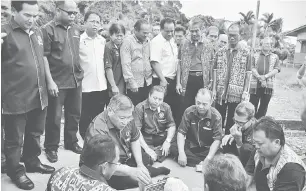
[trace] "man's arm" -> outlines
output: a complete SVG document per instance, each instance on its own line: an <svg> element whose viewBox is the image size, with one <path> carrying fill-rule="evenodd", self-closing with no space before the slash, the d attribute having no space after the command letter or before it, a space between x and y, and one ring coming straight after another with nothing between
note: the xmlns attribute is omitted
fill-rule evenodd
<svg viewBox="0 0 306 191"><path fill-rule="evenodd" d="M131 142L131 149L137 165L138 167L140 166L144 166L142 159L142 155L140 143L139 139L133 142Z"/></svg>
<svg viewBox="0 0 306 191"><path fill-rule="evenodd" d="M305 60L303 64L299 70L298 69L297 77L298 79L302 79L304 77L306 70L306 57Z"/></svg>
<svg viewBox="0 0 306 191"><path fill-rule="evenodd" d="M108 46L105 46L104 53L104 66L106 74L107 79L110 85L111 85L111 89L113 93L119 93L119 91L118 87L117 87L115 82L112 68L113 60L111 53L111 51Z"/></svg>
<svg viewBox="0 0 306 191"><path fill-rule="evenodd" d="M123 76L125 80L131 87L131 88L136 89L138 88L138 86L134 78L134 74L133 76L131 65L132 61L132 57L131 42L127 39L125 39L122 44L120 48L121 61L122 67Z"/></svg>
<svg viewBox="0 0 306 191"><path fill-rule="evenodd" d="M178 56L177 65L176 80L176 90L178 94L181 94L183 91L181 83L181 47L183 46L180 46L178 50Z"/></svg>
<svg viewBox="0 0 306 191"><path fill-rule="evenodd" d="M178 132L177 135L177 139L178 151L179 155L181 154L185 154L184 148L185 144L185 135L181 134L183 133Z"/></svg>
<svg viewBox="0 0 306 191"><path fill-rule="evenodd" d="M280 62L278 56L277 57L274 65L274 69L272 71L265 75L266 80L267 79L273 77L278 73L279 73L281 69L280 66Z"/></svg>
<svg viewBox="0 0 306 191"><path fill-rule="evenodd" d="M161 44L158 40L160 39L156 38L150 42L150 63L152 68L157 76L160 80L160 85L165 86L167 86L167 82L162 72L160 65L162 57L162 52L163 50Z"/></svg>
<svg viewBox="0 0 306 191"><path fill-rule="evenodd" d="M162 73L161 66L160 68L160 63L155 61L151 61L150 64L151 62L151 66L155 73L158 77L160 80L160 85L163 86L167 86L168 83L166 79Z"/></svg>

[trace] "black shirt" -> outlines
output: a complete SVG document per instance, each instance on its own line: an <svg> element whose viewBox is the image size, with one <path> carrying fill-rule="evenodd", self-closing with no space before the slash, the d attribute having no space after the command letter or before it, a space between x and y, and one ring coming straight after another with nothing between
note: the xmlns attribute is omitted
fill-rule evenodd
<svg viewBox="0 0 306 191"><path fill-rule="evenodd" d="M66 27L55 21L51 21L42 28L43 35L44 39L44 54L48 60L51 74L54 81L57 85L59 89L75 88L80 85L83 78L83 71L80 65L79 60L79 50L80 32L79 28L75 25L70 26Z"/></svg>
<svg viewBox="0 0 306 191"><path fill-rule="evenodd" d="M43 109L48 105L48 98L45 75L43 55L43 44L41 32L35 28L31 29L29 33L25 32L12 18L10 22L2 26L2 32L7 34L2 45L1 54L1 73L2 85L1 89L3 114L22 114L38 108Z"/></svg>

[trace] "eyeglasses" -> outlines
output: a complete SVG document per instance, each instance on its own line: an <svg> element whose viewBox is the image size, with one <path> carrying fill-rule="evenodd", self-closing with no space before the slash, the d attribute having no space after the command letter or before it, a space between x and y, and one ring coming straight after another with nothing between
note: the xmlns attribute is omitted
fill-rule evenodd
<svg viewBox="0 0 306 191"><path fill-rule="evenodd" d="M61 10L67 13L69 16L74 15L74 16L78 14L78 12L74 11L67 11L61 8L58 8Z"/></svg>
<svg viewBox="0 0 306 191"><path fill-rule="evenodd" d="M242 127L249 122L249 120L245 122L236 121L234 117L233 119L234 123L240 127Z"/></svg>

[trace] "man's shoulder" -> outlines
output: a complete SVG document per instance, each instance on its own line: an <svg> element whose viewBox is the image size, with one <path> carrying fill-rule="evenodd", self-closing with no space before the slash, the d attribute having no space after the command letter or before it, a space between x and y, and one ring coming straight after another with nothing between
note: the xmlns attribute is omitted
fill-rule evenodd
<svg viewBox="0 0 306 191"><path fill-rule="evenodd" d="M147 100L145 100L139 103L135 106L135 111L137 109L138 110L142 110L144 105L146 105Z"/></svg>
<svg viewBox="0 0 306 191"><path fill-rule="evenodd" d="M107 126L107 115L106 111L103 111L103 112L96 116L92 121L89 126L90 129L91 127L91 130L98 129L104 131L109 131L108 127Z"/></svg>
<svg viewBox="0 0 306 191"><path fill-rule="evenodd" d="M1 32L7 33L7 34L11 32L13 30L10 24L8 23L4 23L6 24L2 24L1 27Z"/></svg>
<svg viewBox="0 0 306 191"><path fill-rule="evenodd" d="M160 107L166 111L169 110L171 110L171 107L169 106L170 105L165 102L162 102L160 106Z"/></svg>
<svg viewBox="0 0 306 191"><path fill-rule="evenodd" d="M189 107L185 110L184 115L187 115L188 116L195 113L196 109L196 107L197 106L193 105Z"/></svg>
<svg viewBox="0 0 306 191"><path fill-rule="evenodd" d="M211 112L212 116L214 116L216 120L221 120L222 119L221 115L217 109L213 107L211 107Z"/></svg>

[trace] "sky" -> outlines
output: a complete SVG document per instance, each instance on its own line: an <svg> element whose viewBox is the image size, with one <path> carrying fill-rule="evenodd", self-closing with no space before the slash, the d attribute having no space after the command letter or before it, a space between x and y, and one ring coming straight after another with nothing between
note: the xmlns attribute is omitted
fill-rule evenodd
<svg viewBox="0 0 306 191"><path fill-rule="evenodd" d="M180 0L183 6L181 10L187 17L191 17L200 14L205 15L209 15L217 19L223 18L227 20L233 21L237 21L242 17L237 13L241 12L246 13L251 9L254 13L256 12L257 0ZM283 18L284 21L283 26L283 31L293 30L298 27L306 24L306 0L261 0L260 5L259 18L261 18L263 13L274 13L274 18Z"/></svg>

